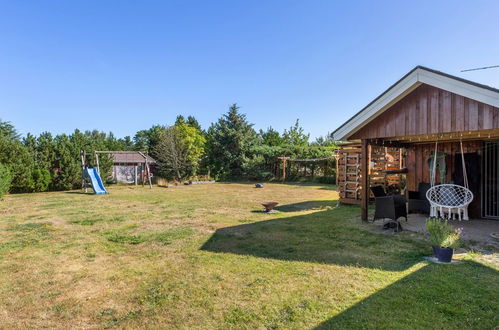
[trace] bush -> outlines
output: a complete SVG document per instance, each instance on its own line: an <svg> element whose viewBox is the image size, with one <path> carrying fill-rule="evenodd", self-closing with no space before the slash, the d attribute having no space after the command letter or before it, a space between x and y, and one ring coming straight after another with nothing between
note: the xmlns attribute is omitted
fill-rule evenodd
<svg viewBox="0 0 499 330"><path fill-rule="evenodd" d="M4 195L4 194L8 192L11 186L12 179L12 175L10 169L5 165L0 163L0 197Z"/></svg>
<svg viewBox="0 0 499 330"><path fill-rule="evenodd" d="M11 178L10 192L32 192L32 169L34 166L34 161L32 156L28 149L21 142L9 140L0 136L0 162L9 167Z"/></svg>
<svg viewBox="0 0 499 330"><path fill-rule="evenodd" d="M36 168L32 171L33 187L33 192L40 192L45 191L48 189L50 182L51 184L51 179L50 172L46 169Z"/></svg>
<svg viewBox="0 0 499 330"><path fill-rule="evenodd" d="M430 236L429 239L431 245L433 246L445 248L458 248L460 244L460 239L462 230L461 228L455 229L453 226L448 224L447 220L444 220L436 218L434 219L431 218L426 221L426 229Z"/></svg>
<svg viewBox="0 0 499 330"><path fill-rule="evenodd" d="M327 184L336 184L336 177L334 176L321 176L323 177L318 177L317 180L318 183Z"/></svg>

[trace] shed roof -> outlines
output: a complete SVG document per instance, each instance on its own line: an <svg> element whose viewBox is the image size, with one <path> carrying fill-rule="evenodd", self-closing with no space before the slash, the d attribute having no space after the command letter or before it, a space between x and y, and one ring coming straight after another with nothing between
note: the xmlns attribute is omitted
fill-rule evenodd
<svg viewBox="0 0 499 330"><path fill-rule="evenodd" d="M413 69L357 113L333 132L332 136L335 141L348 140L352 135L411 92L422 84L426 84L464 96L495 107L499 107L499 89L471 81L432 69L421 66L417 66Z"/></svg>
<svg viewBox="0 0 499 330"><path fill-rule="evenodd" d="M150 156L140 152L134 151L112 151L108 153L113 157L114 163L144 163L145 161L145 157L147 158L147 162L151 164L155 164L156 160L151 157Z"/></svg>

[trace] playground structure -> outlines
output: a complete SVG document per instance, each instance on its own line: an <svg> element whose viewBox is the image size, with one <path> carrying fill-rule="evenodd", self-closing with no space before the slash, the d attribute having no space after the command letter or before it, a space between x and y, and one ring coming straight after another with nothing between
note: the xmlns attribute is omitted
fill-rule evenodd
<svg viewBox="0 0 499 330"><path fill-rule="evenodd" d="M90 180L92 188L95 194L106 194L108 193L106 189L103 184L101 177L96 168L88 168L88 166L85 170L86 175ZM85 192L87 192L86 186L85 188Z"/></svg>
<svg viewBox="0 0 499 330"><path fill-rule="evenodd" d="M90 184L95 194L104 194L108 193L104 186L100 173L99 156L100 154L104 154L113 156L117 154L124 154L129 152L119 151L94 151L93 154L95 162L95 167L91 167L87 166L87 152L81 149L80 153L82 168L82 188L86 193L88 190L88 185L87 178L90 182ZM141 152L137 152L144 160L144 167L147 180L150 188L152 188L151 175L149 160L147 156ZM135 169L135 184L137 184L137 172ZM144 180L141 181L144 183Z"/></svg>
<svg viewBox="0 0 499 330"><path fill-rule="evenodd" d="M130 184L132 183L136 185L140 182L143 186L146 183L151 183L152 172L150 168L158 163L150 156L139 151L106 151L98 153L105 153L113 160L112 171L113 181Z"/></svg>
<svg viewBox="0 0 499 330"><path fill-rule="evenodd" d="M90 184L95 194L106 194L108 193L103 183L100 175L98 162L98 158L96 158L97 164L97 168L92 168L87 166L86 159L86 152L81 149L80 153L82 168L82 188L86 192L88 191L87 182L87 177L90 181Z"/></svg>

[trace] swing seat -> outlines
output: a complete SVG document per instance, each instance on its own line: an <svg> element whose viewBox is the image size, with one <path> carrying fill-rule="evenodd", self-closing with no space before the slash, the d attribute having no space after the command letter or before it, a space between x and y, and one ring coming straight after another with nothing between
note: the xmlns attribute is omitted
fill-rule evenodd
<svg viewBox="0 0 499 330"><path fill-rule="evenodd" d="M441 184L432 187L427 191L426 196L430 204L430 217L439 217L453 219L457 215L459 220L469 220L468 213L468 205L472 202L474 197L472 192L468 188L453 184Z"/></svg>

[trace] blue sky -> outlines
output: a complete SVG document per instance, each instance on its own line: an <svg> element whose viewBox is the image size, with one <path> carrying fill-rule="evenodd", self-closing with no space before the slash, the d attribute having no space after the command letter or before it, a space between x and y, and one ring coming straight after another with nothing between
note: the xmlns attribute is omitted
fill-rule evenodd
<svg viewBox="0 0 499 330"><path fill-rule="evenodd" d="M121 137L156 124L172 124L177 114L194 115L205 128L222 115L231 103L237 102L257 129L271 126L280 130L289 127L298 118L313 138L332 131L416 65L423 65L495 87L499 87L499 69L460 73L462 69L499 64L499 1L288 1L215 1L93 1L89 0L57 1L0 1L0 119L13 122L21 133L50 131L56 133L72 132L75 128L111 131Z"/></svg>

